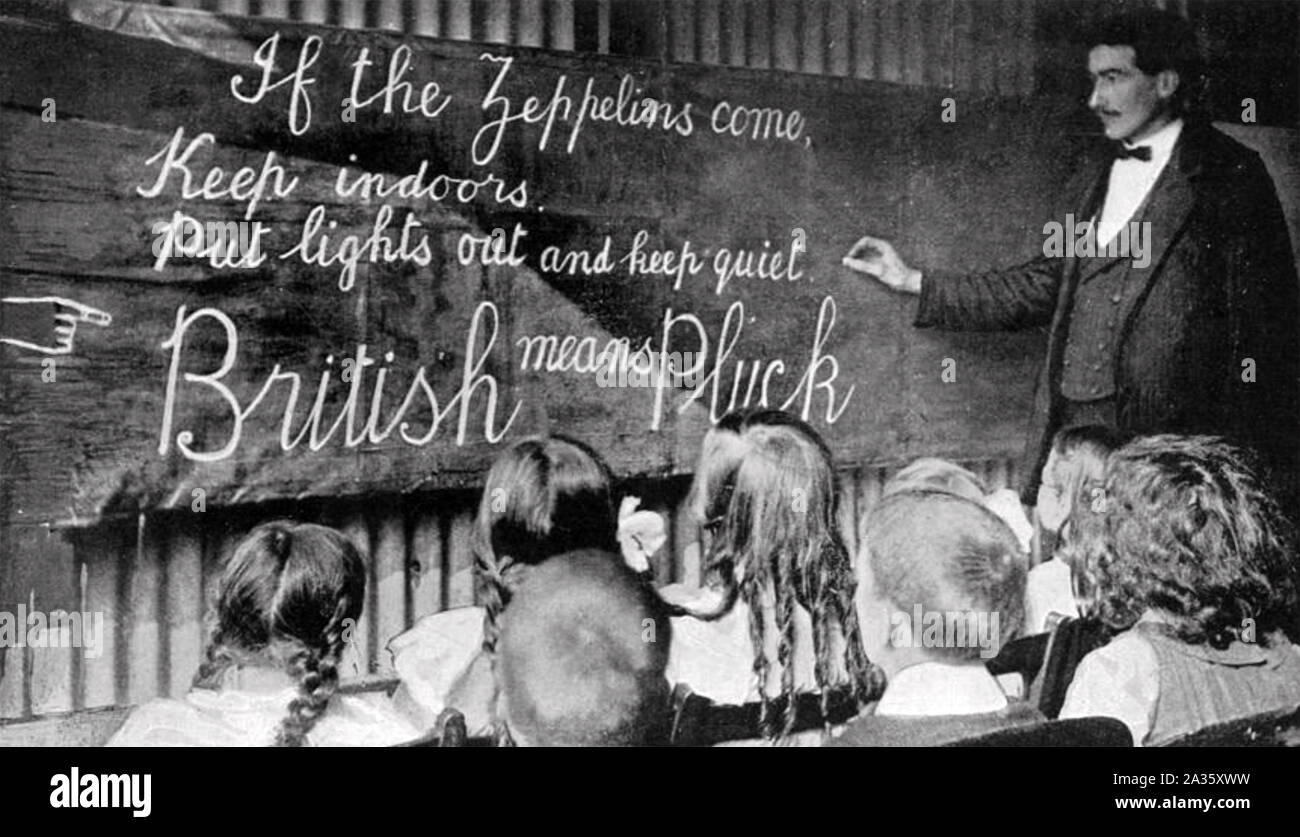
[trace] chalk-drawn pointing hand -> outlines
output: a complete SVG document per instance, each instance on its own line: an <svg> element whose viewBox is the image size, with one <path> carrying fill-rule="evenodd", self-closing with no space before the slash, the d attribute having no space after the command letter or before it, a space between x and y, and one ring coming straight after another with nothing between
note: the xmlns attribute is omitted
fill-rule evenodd
<svg viewBox="0 0 1300 837"><path fill-rule="evenodd" d="M30 313L24 311L22 315L38 317L47 311L52 312L53 330L52 341L47 346L13 338L0 337L0 342L48 355L66 355L72 352L74 338L78 324L84 322L104 327L111 325L112 318L109 313L70 299L52 296L40 297L10 297L0 298L0 304L31 306Z"/></svg>
<svg viewBox="0 0 1300 837"><path fill-rule="evenodd" d="M922 272L911 268L899 257L895 249L888 241L866 235L856 243L842 260L844 265L854 270L874 277L892 289L909 293L920 293Z"/></svg>

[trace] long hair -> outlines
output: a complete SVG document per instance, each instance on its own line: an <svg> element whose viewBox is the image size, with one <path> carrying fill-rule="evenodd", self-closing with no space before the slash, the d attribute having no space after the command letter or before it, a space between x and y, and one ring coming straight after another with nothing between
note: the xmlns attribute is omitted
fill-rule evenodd
<svg viewBox="0 0 1300 837"><path fill-rule="evenodd" d="M843 636L846 668L855 697L864 704L883 691L883 674L866 658L854 603L856 580L839 528L837 482L830 450L810 426L781 411L766 410L728 415L706 436L689 503L694 515L706 531L705 568L707 583L723 589L722 603L712 611L687 613L704 620L721 618L742 597L750 610L749 629L754 652L753 669L759 683L762 725L768 738L786 737L795 723L795 685L796 604L811 615L816 677L825 714L835 678L832 667L833 637L837 628ZM766 687L773 662L766 651L766 619L774 616L784 715L779 727L774 723Z"/></svg>
<svg viewBox="0 0 1300 837"><path fill-rule="evenodd" d="M586 549L618 554L616 515L612 498L611 473L597 452L577 440L559 435L521 439L498 456L487 474L473 533L474 567L480 595L485 609L482 648L489 655L495 654L500 634L500 619L515 590L523 582L532 567L557 554ZM494 720L500 742L509 743L504 725Z"/></svg>
<svg viewBox="0 0 1300 837"><path fill-rule="evenodd" d="M1103 622L1120 631L1133 626L1149 608L1162 611L1168 630L1182 642L1222 649L1242 638L1246 626L1252 623L1261 646L1278 630L1296 640L1297 571L1293 561L1294 533L1275 500L1263 489L1244 453L1215 437L1162 435L1139 439L1113 453L1106 466L1104 492L1087 510L1092 519L1082 530L1089 536L1080 549L1086 560L1084 570L1095 593L1092 607Z"/></svg>
<svg viewBox="0 0 1300 837"><path fill-rule="evenodd" d="M366 567L356 547L338 531L320 525L279 520L259 525L244 538L224 568L216 610L216 624L193 684L195 688L219 689L228 668L249 661L272 662L296 681L299 693L288 705L288 716L279 726L275 741L276 746L300 746L326 709L338 685L338 665L345 644L344 631L360 617L365 599Z"/></svg>

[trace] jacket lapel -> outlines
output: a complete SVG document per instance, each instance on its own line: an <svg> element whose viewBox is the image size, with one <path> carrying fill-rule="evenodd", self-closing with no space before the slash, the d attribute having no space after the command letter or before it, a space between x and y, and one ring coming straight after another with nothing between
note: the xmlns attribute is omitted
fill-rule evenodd
<svg viewBox="0 0 1300 837"><path fill-rule="evenodd" d="M1143 299L1150 285L1159 274L1168 249L1178 237L1187 222L1195 202L1194 180L1200 173L1202 164L1198 128L1188 123L1182 131L1169 162L1153 187L1140 221L1149 224L1150 233L1148 261L1147 267L1139 268L1128 267L1128 275L1139 279L1141 286L1137 290L1137 299ZM1134 305L1127 317L1132 318L1139 306Z"/></svg>

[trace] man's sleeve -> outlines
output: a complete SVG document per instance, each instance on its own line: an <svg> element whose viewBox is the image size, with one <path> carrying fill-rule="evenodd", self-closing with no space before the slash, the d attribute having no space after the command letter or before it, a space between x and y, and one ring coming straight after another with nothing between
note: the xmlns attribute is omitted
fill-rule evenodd
<svg viewBox="0 0 1300 837"><path fill-rule="evenodd" d="M1031 261L1011 268L972 275L962 275L945 271L925 271L923 278L915 326L974 331L1018 330L1050 324L1056 304L1064 259L1040 256Z"/></svg>

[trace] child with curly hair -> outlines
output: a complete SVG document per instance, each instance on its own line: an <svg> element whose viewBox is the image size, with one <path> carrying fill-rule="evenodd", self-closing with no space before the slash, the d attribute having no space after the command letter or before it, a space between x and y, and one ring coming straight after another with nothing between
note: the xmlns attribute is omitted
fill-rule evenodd
<svg viewBox="0 0 1300 837"><path fill-rule="evenodd" d="M1076 671L1061 712L1062 718L1101 715L1117 718L1130 727L1136 745L1159 745L1214 724L1300 705L1300 649L1296 645L1298 584L1291 532L1286 519L1240 451L1216 438L1164 435L1137 439L1110 456L1105 470L1104 491L1091 511L1099 514L1082 548L1092 608L1103 622L1122 633L1084 658Z"/></svg>

